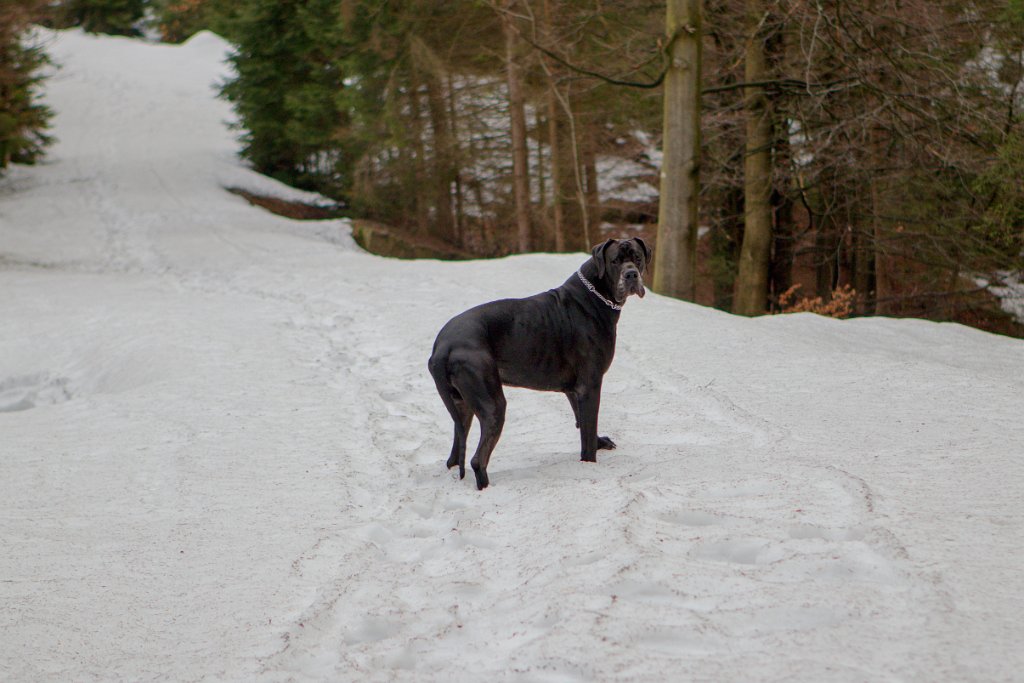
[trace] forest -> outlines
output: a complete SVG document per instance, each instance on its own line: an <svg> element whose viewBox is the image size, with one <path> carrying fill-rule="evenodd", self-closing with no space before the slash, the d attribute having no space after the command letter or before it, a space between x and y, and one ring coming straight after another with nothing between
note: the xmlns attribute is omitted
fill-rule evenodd
<svg viewBox="0 0 1024 683"><path fill-rule="evenodd" d="M909 0L666 2L503 0L468 2L12 0L0 4L0 603L0 681L746 681L750 683L1020 680L1024 541L1024 338L1004 307L1022 274L1021 5ZM446 366L479 374L490 404L458 424L430 359L448 334L475 342ZM627 251L650 295L613 304ZM529 370L482 375L493 350ZM654 251L653 278L644 245L611 247L604 239L638 234ZM481 492L471 458L487 452L488 486ZM468 473L459 478L460 436L466 436Z"/></svg>
<svg viewBox="0 0 1024 683"><path fill-rule="evenodd" d="M408 241L465 259L539 251L585 251L606 237L640 233L655 246L654 290L745 315L806 310L837 316L888 315L951 320L1022 337L1022 331L988 290L1018 276L1024 265L1024 1L810 0L577 0L371 1L340 0L26 0L0 8L0 167L40 159L51 112L37 101L50 68L30 29L33 23L179 43L206 29L231 40L233 76L220 89L233 106L244 158L259 172L334 199L344 215L383 225Z"/></svg>

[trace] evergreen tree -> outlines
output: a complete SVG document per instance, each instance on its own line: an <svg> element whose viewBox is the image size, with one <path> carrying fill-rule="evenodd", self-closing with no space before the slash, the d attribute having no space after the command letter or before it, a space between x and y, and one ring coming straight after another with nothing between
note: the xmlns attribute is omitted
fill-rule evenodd
<svg viewBox="0 0 1024 683"><path fill-rule="evenodd" d="M81 26L86 32L131 36L137 36L141 34L139 27L144 15L147 0L66 0L56 9L62 24L69 26Z"/></svg>
<svg viewBox="0 0 1024 683"><path fill-rule="evenodd" d="M15 5L7 4L0 6L0 173L11 163L32 163L42 155L44 147L52 140L45 132L52 114L48 108L37 101L37 89L44 77L40 70L48 61L45 53L26 36L29 26L38 16L42 3L29 2Z"/></svg>
<svg viewBox="0 0 1024 683"><path fill-rule="evenodd" d="M222 93L234 106L242 132L243 156L258 170L285 182L337 196L344 186L343 167L338 164L339 148L334 135L342 119L338 102L345 89L339 62L342 24L338 4L335 0L284 0L245 0L228 26L229 36L238 46L230 59L237 75L222 87Z"/></svg>
<svg viewBox="0 0 1024 683"><path fill-rule="evenodd" d="M230 36L230 22L238 3L233 0L147 0L152 13L152 22L160 33L162 41L179 44L201 30L209 30L226 37Z"/></svg>

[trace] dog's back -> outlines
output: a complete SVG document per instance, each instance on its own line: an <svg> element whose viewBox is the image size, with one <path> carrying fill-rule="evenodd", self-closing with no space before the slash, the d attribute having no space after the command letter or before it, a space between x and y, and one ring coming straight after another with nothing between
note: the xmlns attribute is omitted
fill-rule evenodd
<svg viewBox="0 0 1024 683"><path fill-rule="evenodd" d="M452 365L469 356L484 354L494 359L502 384L545 391L565 391L575 380L573 356L578 346L576 338L580 331L579 326L572 323L567 307L575 304L566 300L559 290L551 290L527 298L498 300L477 306L454 317L442 328L435 341L428 367L436 381L439 373L448 374Z"/></svg>

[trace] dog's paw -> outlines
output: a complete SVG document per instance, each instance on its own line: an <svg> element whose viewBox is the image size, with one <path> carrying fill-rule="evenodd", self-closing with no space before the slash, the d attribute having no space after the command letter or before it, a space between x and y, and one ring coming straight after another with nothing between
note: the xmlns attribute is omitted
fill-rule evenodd
<svg viewBox="0 0 1024 683"><path fill-rule="evenodd" d="M597 449L612 450L617 447L615 443L609 438L605 436L599 436L598 438Z"/></svg>
<svg viewBox="0 0 1024 683"><path fill-rule="evenodd" d="M489 486L489 478L485 468L480 468L478 463L474 457L474 461L471 464L475 475L477 487L481 491Z"/></svg>
<svg viewBox="0 0 1024 683"><path fill-rule="evenodd" d="M465 474L465 467L464 463L459 463L457 457L454 455L447 460L446 465L447 469L450 470L458 465L459 469L459 478L464 480Z"/></svg>

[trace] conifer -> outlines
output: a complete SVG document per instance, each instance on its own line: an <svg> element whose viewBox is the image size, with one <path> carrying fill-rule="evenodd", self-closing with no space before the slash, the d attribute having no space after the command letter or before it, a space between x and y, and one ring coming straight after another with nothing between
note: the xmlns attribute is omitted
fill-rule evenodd
<svg viewBox="0 0 1024 683"><path fill-rule="evenodd" d="M337 145L333 135L340 121L339 96L344 89L343 75L338 63L340 19L338 4L332 0L315 0L308 2L265 0L248 0L237 8L227 30L237 47L230 60L237 75L222 87L222 95L232 103L239 118L238 129L242 131L243 155L258 170L290 184L336 195L340 187Z"/></svg>
<svg viewBox="0 0 1024 683"><path fill-rule="evenodd" d="M141 36L140 26L146 7L146 0L66 0L57 9L63 24L71 26L79 26L88 32L130 36Z"/></svg>
<svg viewBox="0 0 1024 683"><path fill-rule="evenodd" d="M49 62L40 45L34 44L29 30L30 24L36 17L42 3L23 3L19 5L4 5L0 10L0 173L11 163L33 164L42 154L45 146L52 140L45 132L53 112L38 102L38 89L44 78L43 67Z"/></svg>

